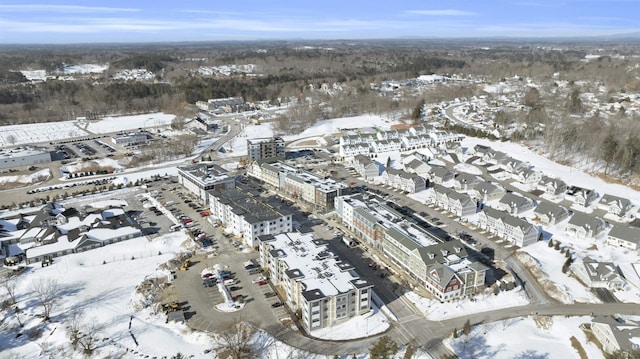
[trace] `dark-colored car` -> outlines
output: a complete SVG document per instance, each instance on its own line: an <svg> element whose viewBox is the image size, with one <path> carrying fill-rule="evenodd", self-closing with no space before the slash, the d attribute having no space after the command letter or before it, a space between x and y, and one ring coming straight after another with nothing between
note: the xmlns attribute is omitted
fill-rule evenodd
<svg viewBox="0 0 640 359"><path fill-rule="evenodd" d="M275 308L283 306L283 303L281 302L276 302L272 304L271 303L271 307Z"/></svg>
<svg viewBox="0 0 640 359"><path fill-rule="evenodd" d="M267 292L266 294L265 292L265 297L267 298L274 297L276 294L273 292Z"/></svg>

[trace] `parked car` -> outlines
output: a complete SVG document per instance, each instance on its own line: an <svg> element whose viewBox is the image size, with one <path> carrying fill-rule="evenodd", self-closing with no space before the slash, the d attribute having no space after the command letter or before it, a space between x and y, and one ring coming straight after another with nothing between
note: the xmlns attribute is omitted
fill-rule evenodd
<svg viewBox="0 0 640 359"><path fill-rule="evenodd" d="M283 303L281 302L276 302L272 304L271 303L271 307L275 308L283 306Z"/></svg>

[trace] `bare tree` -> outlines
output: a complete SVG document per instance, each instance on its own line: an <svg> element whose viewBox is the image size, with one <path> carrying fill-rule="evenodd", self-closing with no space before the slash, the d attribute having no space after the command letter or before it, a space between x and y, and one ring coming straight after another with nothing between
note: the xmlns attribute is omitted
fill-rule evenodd
<svg viewBox="0 0 640 359"><path fill-rule="evenodd" d="M3 279L1 285L7 293L11 302L10 304L17 304L16 291L17 282L16 277L12 276Z"/></svg>
<svg viewBox="0 0 640 359"><path fill-rule="evenodd" d="M89 318L87 319L82 311L77 311L72 314L67 323L67 327L69 334L69 338L73 347L75 348L79 345L82 349L84 354L91 354L95 350L102 339L102 324L95 318Z"/></svg>
<svg viewBox="0 0 640 359"><path fill-rule="evenodd" d="M50 315L51 311L58 299L60 289L58 281L54 279L50 278L39 278L33 282L32 289L35 295L37 300L43 308L44 321L50 319Z"/></svg>
<svg viewBox="0 0 640 359"><path fill-rule="evenodd" d="M230 357L234 359L249 358L251 357L251 353L249 343L251 337L253 333L253 328L247 323L238 321L227 329L218 333L218 338L220 342L216 350L219 353L225 354L224 357Z"/></svg>

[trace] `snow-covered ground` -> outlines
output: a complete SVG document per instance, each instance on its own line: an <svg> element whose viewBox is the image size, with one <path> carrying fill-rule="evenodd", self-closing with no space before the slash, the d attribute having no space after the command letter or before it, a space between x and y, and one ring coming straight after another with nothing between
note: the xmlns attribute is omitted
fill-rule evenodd
<svg viewBox="0 0 640 359"><path fill-rule="evenodd" d="M604 358L602 353L593 342L589 341L579 326L585 323L590 323L591 317L522 317L493 323L481 324L473 327L469 336L462 335L458 338L446 340L447 345L455 351L459 358L464 359L476 358L489 359L536 358L579 358L578 352L572 347L570 338L575 337L581 345L590 359Z"/></svg>
<svg viewBox="0 0 640 359"><path fill-rule="evenodd" d="M4 147L18 145L31 144L61 140L73 137L85 136L87 133L76 126L73 121L64 121L60 122L56 122L18 125L0 126L0 146Z"/></svg>
<svg viewBox="0 0 640 359"><path fill-rule="evenodd" d="M382 129L390 129L391 125L398 123L397 121L385 119L379 116L373 115L363 115L361 116L340 118L318 121L318 122L301 133L296 135L283 136L284 141L293 141L299 139L310 137L323 136L340 132L340 129L347 129L371 127L378 127Z"/></svg>
<svg viewBox="0 0 640 359"><path fill-rule="evenodd" d="M221 156L226 156L233 157L246 156L248 155L247 144L247 139L253 139L257 138L270 137L274 136L273 123L268 123L256 125L252 124L248 125L235 137L223 146L226 152L218 154Z"/></svg>
<svg viewBox="0 0 640 359"><path fill-rule="evenodd" d="M109 64L79 64L75 65L66 65L64 68L64 74L82 74L97 73L101 73L105 71L109 68Z"/></svg>
<svg viewBox="0 0 640 359"><path fill-rule="evenodd" d="M41 279L54 279L59 285L59 300L51 312L52 320L44 324L44 334L33 342L25 336L18 340L13 338L18 329L15 317L9 316L0 335L0 349L6 354L24 358L67 358L81 355L70 350L67 326L71 314L82 312L88 323L98 323L100 327L100 337L109 338L102 343L94 357L110 357L122 354L124 358L138 357L133 350L143 355L156 356L174 355L178 352L196 358L205 358L204 350L212 347L211 339L204 335L190 332L186 326L177 324L165 324L164 314L155 314L148 308L142 309L154 299L136 294L136 287L146 279L156 277L166 277L168 273L156 268L181 251L180 244L188 237L182 232L174 232L149 241L145 236L82 253L56 258L55 263L49 267L32 266L18 277L17 297L25 325L23 332L42 325L40 319L34 316L41 313L41 308L37 303L31 285Z"/></svg>
<svg viewBox="0 0 640 359"><path fill-rule="evenodd" d="M490 289L485 293L469 298L465 298L458 301L443 303L437 300L433 300L422 297L413 292L407 292L403 295L410 301L429 319L434 321L447 319L485 311L525 305L529 303L527 296L520 288L516 288L510 291L504 291L496 295Z"/></svg>
<svg viewBox="0 0 640 359"><path fill-rule="evenodd" d="M340 325L325 328L314 331L311 335L315 337L330 340L345 340L372 336L386 331L390 326L386 317L378 308L374 306L373 310L369 313L365 315L355 317Z"/></svg>
<svg viewBox="0 0 640 359"><path fill-rule="evenodd" d="M86 124L86 130L94 133L101 134L135 130L139 128L145 128L165 126L169 126L175 117L175 115L162 113L153 113L137 115L110 117L105 117L98 121L91 121Z"/></svg>

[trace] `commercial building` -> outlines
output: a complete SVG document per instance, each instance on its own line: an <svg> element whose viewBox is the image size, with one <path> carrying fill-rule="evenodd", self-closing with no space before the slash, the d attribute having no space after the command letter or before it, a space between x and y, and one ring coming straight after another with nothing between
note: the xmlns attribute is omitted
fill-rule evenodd
<svg viewBox="0 0 640 359"><path fill-rule="evenodd" d="M267 159L278 160L285 160L285 141L280 137L270 137L268 138L263 138L247 139L247 147L249 160L252 161Z"/></svg>
<svg viewBox="0 0 640 359"><path fill-rule="evenodd" d="M341 260L329 250L325 241L314 238L313 233L304 233L295 232L273 235L259 236L260 263L264 270L269 272L272 283L283 290L287 304L293 312L299 312L304 327L308 332L341 324L354 317L368 313L371 309L371 296L373 284L358 276L351 264Z"/></svg>
<svg viewBox="0 0 640 359"><path fill-rule="evenodd" d="M51 152L34 147L22 146L24 147L6 148L0 149L0 169L22 166L29 166L37 164L52 162Z"/></svg>
<svg viewBox="0 0 640 359"><path fill-rule="evenodd" d="M235 187L235 178L229 176L227 171L223 168L214 164L196 164L178 167L178 181L181 185L199 198L207 205L209 198L207 191L214 190L231 189Z"/></svg>
<svg viewBox="0 0 640 359"><path fill-rule="evenodd" d="M112 142L115 144L125 145L130 144L144 143L148 140L148 136L146 132L136 132L134 133L127 133L129 134L113 137L112 138Z"/></svg>

